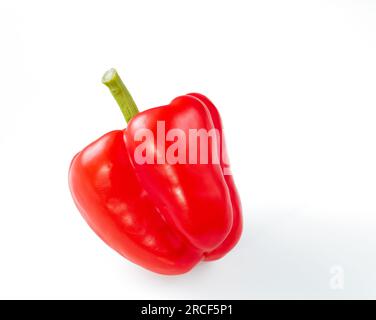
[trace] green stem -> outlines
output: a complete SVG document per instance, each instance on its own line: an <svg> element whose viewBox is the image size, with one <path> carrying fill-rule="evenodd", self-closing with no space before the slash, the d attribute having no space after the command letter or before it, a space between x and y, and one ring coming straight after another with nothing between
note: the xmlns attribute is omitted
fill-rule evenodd
<svg viewBox="0 0 376 320"><path fill-rule="evenodd" d="M102 78L102 82L109 88L111 93L117 102L126 121L129 122L139 111L132 97L115 69L112 68L105 73Z"/></svg>

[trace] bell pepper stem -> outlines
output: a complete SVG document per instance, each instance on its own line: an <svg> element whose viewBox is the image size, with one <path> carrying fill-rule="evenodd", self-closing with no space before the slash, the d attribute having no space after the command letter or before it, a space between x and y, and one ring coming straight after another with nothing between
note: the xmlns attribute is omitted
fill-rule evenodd
<svg viewBox="0 0 376 320"><path fill-rule="evenodd" d="M131 95L128 90L125 86L118 73L115 69L112 68L105 73L102 78L102 83L106 85L110 90L111 93L117 102L124 117L128 123L139 111Z"/></svg>

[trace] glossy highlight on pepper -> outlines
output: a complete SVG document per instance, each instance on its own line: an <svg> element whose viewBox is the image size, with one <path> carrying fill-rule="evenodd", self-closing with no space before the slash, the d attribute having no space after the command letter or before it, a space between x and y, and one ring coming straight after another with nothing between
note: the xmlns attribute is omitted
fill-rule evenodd
<svg viewBox="0 0 376 320"><path fill-rule="evenodd" d="M76 155L72 161L69 172L69 184L72 196L82 216L101 239L127 259L151 271L168 275L182 274L190 270L201 261L209 261L221 258L235 246L240 237L242 230L241 204L227 160L227 153L224 143L220 144L220 153L225 156L220 158L219 163L163 163L141 164L135 161L134 154L141 141L133 139L139 130L146 129L157 135L157 121L163 121L167 131L176 128L186 133L193 129L217 130L222 134L222 123L217 109L209 99L199 93L192 93L177 97L170 104L140 112L116 71L112 68L103 77L102 82L108 86L128 123L127 129L109 132L89 145ZM158 157L156 145L151 145L149 151L154 152L153 157ZM166 148L174 142L168 141Z"/></svg>

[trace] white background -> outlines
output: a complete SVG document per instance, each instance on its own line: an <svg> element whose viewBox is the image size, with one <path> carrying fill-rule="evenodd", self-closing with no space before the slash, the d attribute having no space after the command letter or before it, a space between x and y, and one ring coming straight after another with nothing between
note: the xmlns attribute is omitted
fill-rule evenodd
<svg viewBox="0 0 376 320"><path fill-rule="evenodd" d="M376 298L376 125L376 3L372 1L175 1L0 1L0 298L157 298L162 299L199 298ZM110 94L100 81L103 72L111 67L118 69L141 110L169 103L175 96L194 91L204 93L216 103L223 117L232 166L244 207L245 229L240 244L222 260L200 265L187 275L172 277L155 275L128 262L103 244L85 223L72 202L67 183L68 169L72 156L90 142L106 132L126 126L122 116ZM331 272L336 265L344 272L344 290L334 290Z"/></svg>

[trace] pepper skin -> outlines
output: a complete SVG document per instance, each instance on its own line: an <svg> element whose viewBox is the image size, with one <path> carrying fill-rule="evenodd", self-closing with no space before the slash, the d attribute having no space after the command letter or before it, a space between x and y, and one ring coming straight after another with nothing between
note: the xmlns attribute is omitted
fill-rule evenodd
<svg viewBox="0 0 376 320"><path fill-rule="evenodd" d="M127 259L145 268L158 273L169 275L181 274L188 271L201 261L219 259L234 247L240 238L242 228L241 205L232 176L224 174L225 170L229 170L228 164L220 157L220 163L197 164L185 163L171 164L167 163L139 164L133 156L139 143L134 138L139 129L148 129L157 136L157 121L164 121L166 133L169 129L178 128L187 134L190 129L217 129L221 134L222 126L218 111L208 98L200 94L193 93L175 98L169 105L150 109L137 114L137 108L128 114L122 110L129 123L127 129L109 132L88 146L74 157L69 172L69 185L74 200L82 216L101 239ZM152 144L147 148L157 157L157 146ZM222 143L222 153L226 156L225 147ZM166 142L166 149L174 142Z"/></svg>

